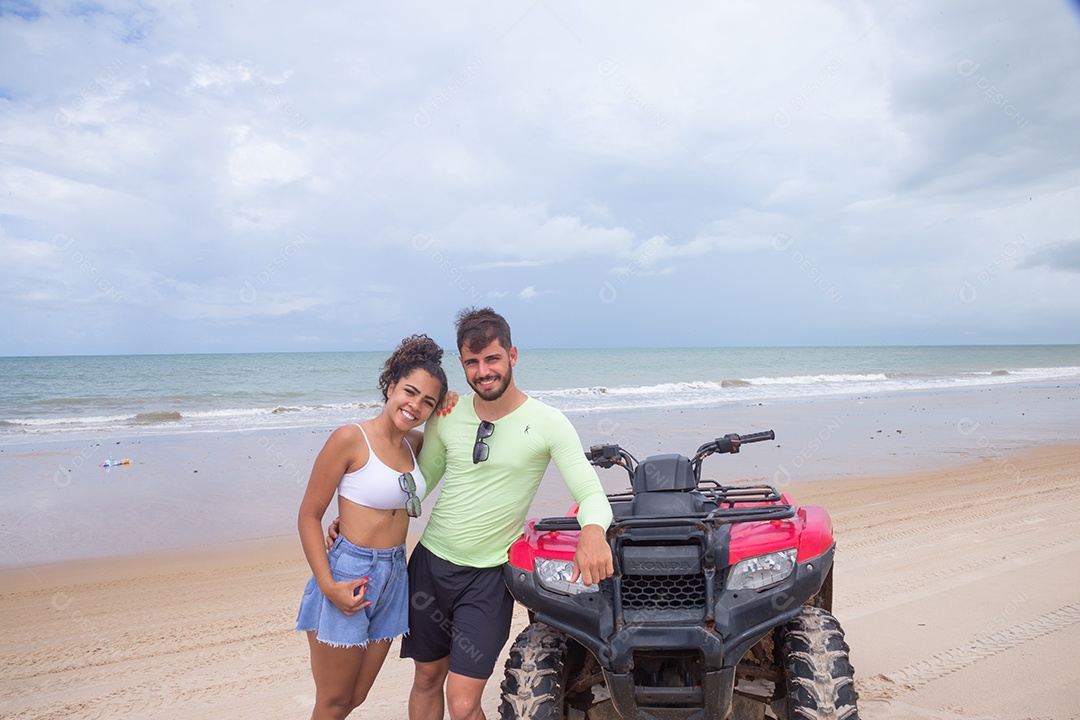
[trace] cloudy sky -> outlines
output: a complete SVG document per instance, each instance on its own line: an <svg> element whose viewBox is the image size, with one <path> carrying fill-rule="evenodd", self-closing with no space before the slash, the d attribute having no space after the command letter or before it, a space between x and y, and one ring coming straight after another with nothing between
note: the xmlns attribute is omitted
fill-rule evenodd
<svg viewBox="0 0 1080 720"><path fill-rule="evenodd" d="M1080 9L1065 0L974 2L589 2L360 3L356 2L43 2L0 0L0 355L385 349L418 330L452 346L452 314L467 305L491 305L508 316L523 347L1080 343Z"/></svg>

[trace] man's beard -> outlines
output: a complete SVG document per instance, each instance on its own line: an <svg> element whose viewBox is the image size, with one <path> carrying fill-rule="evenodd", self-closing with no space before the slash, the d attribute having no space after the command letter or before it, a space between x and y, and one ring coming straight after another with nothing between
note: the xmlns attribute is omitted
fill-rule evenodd
<svg viewBox="0 0 1080 720"><path fill-rule="evenodd" d="M506 374L501 377L502 381L493 387L485 390L478 387L470 382L470 385L477 394L485 401L493 401L499 399L505 392L508 388L512 380L512 367L507 370Z"/></svg>

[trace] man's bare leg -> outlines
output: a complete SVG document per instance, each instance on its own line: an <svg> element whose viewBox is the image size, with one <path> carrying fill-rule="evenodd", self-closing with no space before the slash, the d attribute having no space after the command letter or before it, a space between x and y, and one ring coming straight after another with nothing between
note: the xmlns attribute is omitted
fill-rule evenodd
<svg viewBox="0 0 1080 720"><path fill-rule="evenodd" d="M451 720L487 720L481 708L482 695L488 679L477 679L450 672L447 679L446 688L446 696Z"/></svg>
<svg viewBox="0 0 1080 720"><path fill-rule="evenodd" d="M449 665L449 656L433 662L424 662L414 661L414 681L409 697L408 714L409 720L443 720L444 714L444 686L447 677Z"/></svg>

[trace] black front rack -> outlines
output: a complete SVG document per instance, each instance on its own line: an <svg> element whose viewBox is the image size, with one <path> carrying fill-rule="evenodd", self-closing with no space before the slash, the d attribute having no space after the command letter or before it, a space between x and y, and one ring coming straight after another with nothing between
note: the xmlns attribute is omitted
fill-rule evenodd
<svg viewBox="0 0 1080 720"><path fill-rule="evenodd" d="M766 485L738 486L725 486L711 480L704 480L699 483L698 489L707 501L713 502L717 506L709 512L689 514L681 517L661 516L636 516L624 518L614 517L611 529L646 527L669 527L674 525L709 526L749 522L780 520L795 516L795 507L790 504L773 504L763 505L759 503L779 503L783 498L774 486ZM537 520L533 527L538 532L555 531L576 531L581 529L576 517L556 517ZM607 495L610 502L626 502L635 497L634 493L624 492Z"/></svg>
<svg viewBox="0 0 1080 720"><path fill-rule="evenodd" d="M722 507L733 508L739 503L774 503L782 501L782 496L773 486L764 484L758 485L732 486L725 486L713 480L701 480L698 486L699 491L709 500L717 504L718 508Z"/></svg>

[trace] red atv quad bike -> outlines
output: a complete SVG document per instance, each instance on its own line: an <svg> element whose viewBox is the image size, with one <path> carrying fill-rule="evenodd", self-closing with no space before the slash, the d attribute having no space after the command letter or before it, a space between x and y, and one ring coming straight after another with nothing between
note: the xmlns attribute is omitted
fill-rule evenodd
<svg viewBox="0 0 1080 720"><path fill-rule="evenodd" d="M743 436L730 434L701 446L692 458L674 454L652 456L640 463L618 445L593 446L586 455L596 467L622 466L631 477L630 491L610 496L615 518L607 534L614 558L615 576L591 587L569 582L579 531L574 509L565 517L529 520L524 535L512 545L504 572L506 583L516 600L528 608L531 623L515 640L506 663L500 710L501 718L602 720L621 719L829 718L856 720L858 715L852 668L842 630L830 611L834 544L829 514L821 507L801 507L769 485L726 486L701 478L702 461L712 454L735 453L748 443L775 439L772 430Z"/></svg>

